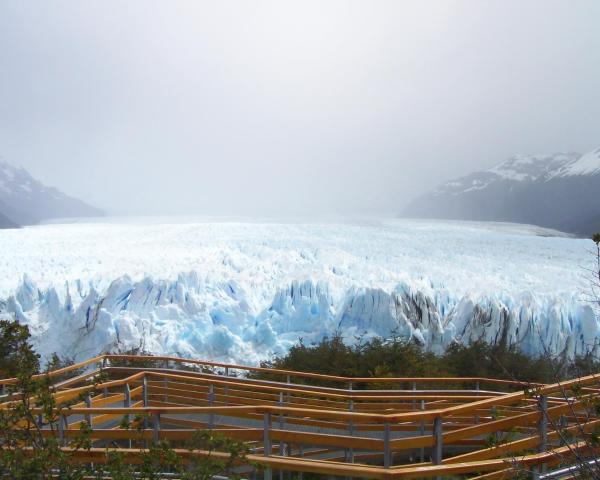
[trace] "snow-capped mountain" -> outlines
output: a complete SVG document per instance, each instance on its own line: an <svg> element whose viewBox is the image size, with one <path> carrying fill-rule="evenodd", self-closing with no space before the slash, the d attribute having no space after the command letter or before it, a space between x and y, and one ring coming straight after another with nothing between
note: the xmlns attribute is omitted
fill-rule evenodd
<svg viewBox="0 0 600 480"><path fill-rule="evenodd" d="M404 217L438 218L515 222L533 224L579 234L587 235L600 230L600 148L583 155L571 152L548 155L516 155L488 170L477 172L450 181L411 202L402 213Z"/></svg>
<svg viewBox="0 0 600 480"><path fill-rule="evenodd" d="M0 161L0 228L13 228L19 225L29 225L38 223L44 220L55 218L84 217L103 215L101 211L75 198L69 196L55 188L49 187L32 177L25 169L15 167L7 163Z"/></svg>

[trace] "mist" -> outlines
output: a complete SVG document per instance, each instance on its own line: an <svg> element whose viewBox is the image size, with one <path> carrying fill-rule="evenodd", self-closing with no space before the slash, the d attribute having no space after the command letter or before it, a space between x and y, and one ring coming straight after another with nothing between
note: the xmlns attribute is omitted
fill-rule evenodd
<svg viewBox="0 0 600 480"><path fill-rule="evenodd" d="M21 165L42 181L115 214L306 215L318 212L328 214L396 214L407 201L444 180L492 165L517 152L588 151L600 145L600 1L383 1L373 2L331 1L202 2L188 1L53 1L4 0L0 5L0 157L12 164Z"/></svg>

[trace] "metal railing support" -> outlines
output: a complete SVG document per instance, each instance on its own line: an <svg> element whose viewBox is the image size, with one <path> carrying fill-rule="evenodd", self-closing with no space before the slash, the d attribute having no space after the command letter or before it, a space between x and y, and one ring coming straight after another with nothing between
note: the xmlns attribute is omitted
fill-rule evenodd
<svg viewBox="0 0 600 480"><path fill-rule="evenodd" d="M350 463L354 463L354 450L351 446L349 449L346 449L346 462ZM353 420L350 419L348 422L348 433L350 437L354 436L354 425ZM348 409L349 413L354 411L354 404L353 400L350 400Z"/></svg>
<svg viewBox="0 0 600 480"><path fill-rule="evenodd" d="M416 392L417 389L417 385L416 381L413 381L412 384L412 388L413 392ZM415 410L416 410L416 398L414 398L412 402L412 409Z"/></svg>
<svg viewBox="0 0 600 480"><path fill-rule="evenodd" d="M160 420L160 413L155 413L153 416L153 441L155 444L159 442L160 438L160 431L161 427Z"/></svg>
<svg viewBox="0 0 600 480"><path fill-rule="evenodd" d="M85 397L85 403L87 408L91 408L92 404L91 396L89 392L88 392ZM85 420L88 426L92 428L92 421L91 414L86 412L85 416Z"/></svg>
<svg viewBox="0 0 600 480"><path fill-rule="evenodd" d="M434 420L433 427L434 445L432 459L432 463L435 465L440 465L442 462L443 453L442 452L443 448L442 423L442 418L438 416Z"/></svg>
<svg viewBox="0 0 600 480"><path fill-rule="evenodd" d="M420 424L420 435L423 436L425 435L425 421L421 419ZM425 448L421 446L420 451L420 462L423 463L425 458ZM424 411L425 409L425 400L421 400L421 410Z"/></svg>
<svg viewBox="0 0 600 480"><path fill-rule="evenodd" d="M131 393L130 388L128 383L127 382L124 386L124 407L130 407L131 405Z"/></svg>
<svg viewBox="0 0 600 480"><path fill-rule="evenodd" d="M143 406L146 407L148 406L148 388L147 377L148 376L144 375L142 381L142 394Z"/></svg>
<svg viewBox="0 0 600 480"><path fill-rule="evenodd" d="M100 368L99 368L101 373L103 372L105 368L109 365L108 360L105 356L104 358L103 356L102 361L100 364ZM109 388L105 387L103 389L103 394L105 398L108 397L108 389ZM103 379L104 382L107 379Z"/></svg>
<svg viewBox="0 0 600 480"><path fill-rule="evenodd" d="M168 402L168 391L167 393L168 387L168 378L166 377L164 378L163 379L163 388L165 389L164 396L164 402ZM168 359L167 359L165 360L164 361L164 368L168 370L170 367L170 363Z"/></svg>
<svg viewBox="0 0 600 480"><path fill-rule="evenodd" d="M389 468L392 464L392 457L390 447L390 442L391 430L390 425L387 421L384 426L384 468Z"/></svg>
<svg viewBox="0 0 600 480"><path fill-rule="evenodd" d="M299 456L300 458L304 457L304 449L303 444L300 444L299 447ZM298 477L299 480L303 480L303 472L299 472Z"/></svg>
<svg viewBox="0 0 600 480"><path fill-rule="evenodd" d="M225 400L225 404L228 405L229 403L228 394L229 396L229 386L226 384L225 383L224 390ZM229 377L229 367L225 367L224 371L224 375L227 377Z"/></svg>
<svg viewBox="0 0 600 480"><path fill-rule="evenodd" d="M272 448L271 447L270 431L271 425L271 412L266 412L268 413L264 413L263 420L263 450L264 456L270 456ZM272 471L269 467L265 467L264 472L264 480L272 480Z"/></svg>
<svg viewBox="0 0 600 480"><path fill-rule="evenodd" d="M123 404L125 408L127 408L131 407L131 393L130 388L128 383L127 382L124 386L124 400ZM129 425L130 417L129 415L125 415L125 419L128 425ZM132 448L132 440L128 438L128 448Z"/></svg>
<svg viewBox="0 0 600 480"><path fill-rule="evenodd" d="M58 422L58 424L59 444L64 447L67 446L67 441L65 433L65 430L68 429L68 421L67 416L61 414L59 417Z"/></svg>
<svg viewBox="0 0 600 480"><path fill-rule="evenodd" d="M147 376L145 375L143 376L142 385L142 395L143 405L144 407L148 407L148 393ZM146 415L144 415L143 422L143 428L146 429L148 428L148 420Z"/></svg>
<svg viewBox="0 0 600 480"><path fill-rule="evenodd" d="M284 418L282 413L279 413L278 417L279 429L282 430L284 429ZM283 440L279 440L279 455L283 455L284 444ZM279 398L278 405L279 407L283 407L283 392L279 392Z"/></svg>
<svg viewBox="0 0 600 480"><path fill-rule="evenodd" d="M540 438L539 452L543 452L547 449L548 435L548 397L542 394L539 398L539 402L540 410L541 414L540 419L538 426L538 430Z"/></svg>
<svg viewBox="0 0 600 480"><path fill-rule="evenodd" d="M541 414L539 423L538 428L540 439L539 451L542 452L546 451L548 446L548 397L545 395L540 395L539 399L539 403ZM546 472L547 468L547 464L541 464L541 469L542 473Z"/></svg>
<svg viewBox="0 0 600 480"><path fill-rule="evenodd" d="M214 405L214 396L215 398L214 384L211 383L209 386L208 397L208 403L209 407L213 407ZM209 416L209 428L211 431L214 427L214 413L210 413Z"/></svg>

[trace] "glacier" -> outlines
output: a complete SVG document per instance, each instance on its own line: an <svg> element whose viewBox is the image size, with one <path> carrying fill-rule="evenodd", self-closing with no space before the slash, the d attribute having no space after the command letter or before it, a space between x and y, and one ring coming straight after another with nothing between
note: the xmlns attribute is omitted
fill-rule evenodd
<svg viewBox="0 0 600 480"><path fill-rule="evenodd" d="M37 349L45 358L55 352L78 360L105 351L140 347L150 352L251 364L283 354L301 339L307 344L338 332L350 343L366 338L398 336L416 342L437 353L454 341L467 342L477 339L517 346L528 354L548 353L571 356L590 352L598 356L600 332L593 305L586 301L586 268L592 267L591 242L533 226L469 222L369 219L351 221L303 222L136 219L105 219L64 224L51 224L0 232L0 317L12 317L29 326Z"/></svg>

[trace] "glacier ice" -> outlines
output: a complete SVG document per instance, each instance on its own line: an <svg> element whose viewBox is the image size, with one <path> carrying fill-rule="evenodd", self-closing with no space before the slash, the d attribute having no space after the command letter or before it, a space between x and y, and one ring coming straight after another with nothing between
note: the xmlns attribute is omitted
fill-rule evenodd
<svg viewBox="0 0 600 480"><path fill-rule="evenodd" d="M525 226L452 222L384 220L364 222L332 223L189 222L93 223L50 225L0 233L0 315L9 315L30 326L38 350L44 357L56 352L79 359L108 350L140 347L153 352L253 364L286 351L301 338L308 343L339 331L349 343L365 337L399 335L439 352L453 341L480 340L518 346L530 354L545 352L570 355L598 351L599 325L591 305L584 302L585 282L583 266L589 262L589 241L561 236L554 232Z"/></svg>

